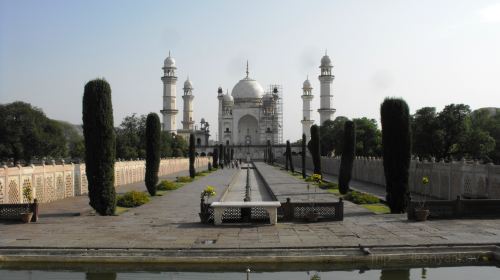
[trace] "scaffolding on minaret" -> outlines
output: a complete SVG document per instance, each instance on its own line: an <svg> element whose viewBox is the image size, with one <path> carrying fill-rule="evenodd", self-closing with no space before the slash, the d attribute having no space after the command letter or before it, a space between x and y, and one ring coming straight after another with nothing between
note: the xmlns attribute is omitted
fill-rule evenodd
<svg viewBox="0 0 500 280"><path fill-rule="evenodd" d="M274 115L274 118L270 120L273 122L271 125L277 132L277 139L273 139L274 144L283 144L283 86L278 84L270 84L267 93L272 94L275 98L276 106L276 110L273 115Z"/></svg>

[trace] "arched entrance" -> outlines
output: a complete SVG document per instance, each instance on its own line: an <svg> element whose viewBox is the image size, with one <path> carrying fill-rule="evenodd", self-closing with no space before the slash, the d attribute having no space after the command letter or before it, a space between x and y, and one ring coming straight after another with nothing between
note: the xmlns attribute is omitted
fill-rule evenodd
<svg viewBox="0 0 500 280"><path fill-rule="evenodd" d="M246 115L242 117L241 117L238 122L238 142L239 144L248 145L257 144L259 143L258 134L258 122L257 120L254 116L250 115Z"/></svg>

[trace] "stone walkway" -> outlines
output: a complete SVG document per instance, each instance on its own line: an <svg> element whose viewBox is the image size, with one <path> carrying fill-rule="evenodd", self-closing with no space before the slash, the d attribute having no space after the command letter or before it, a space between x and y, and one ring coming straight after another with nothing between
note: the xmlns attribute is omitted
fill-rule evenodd
<svg viewBox="0 0 500 280"><path fill-rule="evenodd" d="M267 182L278 200L281 202L285 202L287 198L291 198L291 202L337 202L339 197L325 190L315 186L314 184L305 182L301 179L292 176L287 172L276 167L272 167L262 162L256 162L255 165ZM365 215L376 215L364 208L348 201L344 201L344 212L346 217L356 215L356 216ZM309 184L309 191L307 187Z"/></svg>
<svg viewBox="0 0 500 280"><path fill-rule="evenodd" d="M357 180L351 179L350 184L350 189L371 194L383 201L385 201L386 197L386 191L385 186L375 184L361 181ZM338 182L338 176L333 175L325 173L323 173L323 177L326 181L331 182ZM424 196L418 194L412 193L412 199L422 199ZM310 170L306 170L307 177L314 173ZM295 172L301 172L301 169L295 169ZM284 165L276 165L281 167L282 169Z"/></svg>
<svg viewBox="0 0 500 280"><path fill-rule="evenodd" d="M78 196L55 201L48 203L40 204L39 208L40 210L39 218L53 217L74 216L87 215L94 210L90 207L88 198L85 194L85 196ZM122 194L126 192L134 190L137 191L145 191L147 190L143 182L134 183L117 187L116 190L117 194ZM159 180L175 180L179 176L189 176L188 170L179 172L160 177Z"/></svg>
<svg viewBox="0 0 500 280"><path fill-rule="evenodd" d="M500 244L500 221L492 219L472 220L451 220L429 221L421 223L408 222L405 215L377 215L358 213L346 206L344 222L294 223L280 223L275 226L243 226L231 225L218 227L200 224L198 216L201 191L208 185L215 186L219 198L237 171L236 169L224 169L210 174L160 197L155 197L150 203L128 211L118 216L70 216L42 217L38 223L28 224L0 224L0 248L76 248L162 248L169 249L212 248L268 248L327 247L357 246L361 244L366 246L383 245L472 244ZM302 192L299 180L278 169L268 166L262 166L261 171L272 172L275 177L279 176L281 181L293 179L298 193ZM291 199L296 199L304 194L297 194ZM284 190L281 197L288 195ZM322 199L328 194L321 193Z"/></svg>

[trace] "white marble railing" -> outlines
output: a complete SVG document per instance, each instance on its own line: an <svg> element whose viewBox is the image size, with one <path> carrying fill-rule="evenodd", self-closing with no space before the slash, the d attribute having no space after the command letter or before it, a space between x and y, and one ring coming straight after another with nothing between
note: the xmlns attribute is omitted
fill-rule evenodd
<svg viewBox="0 0 500 280"><path fill-rule="evenodd" d="M85 169L85 164L66 164L46 164L37 166L33 165L25 167L20 166L14 167L0 167L0 204L4 203L24 203L22 188L31 188L33 192L33 197L37 199L39 203L44 203L69 197L81 195L88 193L88 186ZM139 160L137 161L119 161L115 163L115 186L119 186L137 182L144 181L145 171L145 160ZM189 169L189 158L167 158L160 161L159 176L164 176ZM207 169L209 157L197 157L195 163L196 170L203 170Z"/></svg>
<svg viewBox="0 0 500 280"><path fill-rule="evenodd" d="M443 199L454 199L459 195L475 197L487 197L493 199L500 199L500 166L491 164L468 163L464 161L444 162L436 162L412 160L410 166L410 170L409 187L412 192L424 194ZM383 160L380 158L371 158L357 157L353 163L352 179L385 186L385 177L383 167ZM340 157L322 157L322 171L327 174L338 176L340 165ZM301 156L293 156L294 167L300 170L301 164ZM431 182L424 188L421 182L422 176L427 176ZM312 171L312 158L306 157L306 168Z"/></svg>

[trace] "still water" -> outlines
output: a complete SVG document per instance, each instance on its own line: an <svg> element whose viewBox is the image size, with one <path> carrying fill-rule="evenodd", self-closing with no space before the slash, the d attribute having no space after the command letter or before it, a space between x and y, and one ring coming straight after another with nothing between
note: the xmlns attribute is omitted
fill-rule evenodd
<svg viewBox="0 0 500 280"><path fill-rule="evenodd" d="M321 280L332 279L372 279L389 280L444 279L463 280L496 279L500 279L500 268L493 266L464 266L462 267L454 267L395 269L347 270L341 270L329 271L325 270L319 271L280 271L264 272L254 271L249 274L249 279L256 280L310 280L315 274L319 275ZM170 280L179 280L183 279L196 280L245 280L247 276L245 272L210 272L152 271L103 272L92 272L64 270L55 271L33 270L20 270L0 268L0 279L4 280L26 280L30 279L59 280L121 280L136 279L151 280L155 279Z"/></svg>

